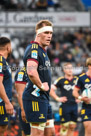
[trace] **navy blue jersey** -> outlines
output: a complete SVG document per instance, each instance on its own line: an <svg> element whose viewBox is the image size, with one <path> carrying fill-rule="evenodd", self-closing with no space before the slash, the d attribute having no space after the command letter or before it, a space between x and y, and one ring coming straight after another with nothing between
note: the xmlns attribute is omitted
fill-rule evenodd
<svg viewBox="0 0 91 136"><path fill-rule="evenodd" d="M87 75L85 74L87 73L84 73L80 75L77 81L76 86L76 87L80 89L81 93L82 93L84 89L91 89L91 78ZM83 101L83 106L88 107L86 108L91 108L91 104L85 104Z"/></svg>
<svg viewBox="0 0 91 136"><path fill-rule="evenodd" d="M60 89L61 93L61 96L66 96L68 100L66 103L73 102L75 103L75 99L72 94L73 89L77 78L75 75L72 80L69 80L64 77L59 77L54 83L55 86Z"/></svg>
<svg viewBox="0 0 91 136"><path fill-rule="evenodd" d="M81 93L82 93L84 89L91 89L91 78L90 77L85 74L87 73L84 73L80 75L77 81L76 86L77 87L81 89Z"/></svg>
<svg viewBox="0 0 91 136"><path fill-rule="evenodd" d="M6 63L6 59L2 56L0 56L0 76L3 76L3 84L7 95L10 100L11 100L12 94L12 81L11 70L7 62ZM2 101L1 97L0 100L1 101Z"/></svg>
<svg viewBox="0 0 91 136"><path fill-rule="evenodd" d="M15 83L21 83L26 84L28 82L28 78L25 68L24 68L17 70L17 71L15 75Z"/></svg>
<svg viewBox="0 0 91 136"><path fill-rule="evenodd" d="M26 65L28 60L32 60L36 62L37 64L38 62L38 67L37 72L38 70L39 77L42 83L45 82L47 82L49 86L50 89L51 83L51 77L50 66L50 62L46 52L43 48L38 45L38 43L33 42L29 45L28 45L25 51L24 58L24 63L26 67ZM37 86L33 84L31 80L29 80L28 85L25 89L24 93L23 94L23 99L30 100L43 101L48 102L49 100L49 91L47 92L41 91Z"/></svg>

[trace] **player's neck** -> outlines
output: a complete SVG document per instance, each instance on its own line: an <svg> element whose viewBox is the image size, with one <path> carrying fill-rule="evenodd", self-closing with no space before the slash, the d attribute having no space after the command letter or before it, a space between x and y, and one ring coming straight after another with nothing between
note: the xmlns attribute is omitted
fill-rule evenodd
<svg viewBox="0 0 91 136"><path fill-rule="evenodd" d="M36 37L34 41L40 44L39 45L39 46L44 49L45 49L46 46L43 46L39 39L39 38Z"/></svg>
<svg viewBox="0 0 91 136"><path fill-rule="evenodd" d="M91 69L89 69L86 73L87 75L91 77Z"/></svg>
<svg viewBox="0 0 91 136"><path fill-rule="evenodd" d="M0 51L0 55L1 55L6 59L7 59L7 55L6 51Z"/></svg>
<svg viewBox="0 0 91 136"><path fill-rule="evenodd" d="M72 80L73 79L73 75L65 75L64 77L69 80Z"/></svg>

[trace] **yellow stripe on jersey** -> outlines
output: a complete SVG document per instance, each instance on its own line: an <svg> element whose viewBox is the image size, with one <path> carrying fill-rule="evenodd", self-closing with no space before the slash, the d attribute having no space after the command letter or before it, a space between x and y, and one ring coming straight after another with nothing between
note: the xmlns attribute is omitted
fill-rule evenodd
<svg viewBox="0 0 91 136"><path fill-rule="evenodd" d="M2 56L0 56L0 62L2 62Z"/></svg>
<svg viewBox="0 0 91 136"><path fill-rule="evenodd" d="M60 77L55 81L57 82L65 77Z"/></svg>
<svg viewBox="0 0 91 136"><path fill-rule="evenodd" d="M32 101L32 107L33 111L39 111L39 107L38 102L36 102Z"/></svg>
<svg viewBox="0 0 91 136"><path fill-rule="evenodd" d="M86 74L84 73L79 76L80 77L81 77Z"/></svg>
<svg viewBox="0 0 91 136"><path fill-rule="evenodd" d="M74 78L78 79L77 75L76 77L75 75Z"/></svg>
<svg viewBox="0 0 91 136"><path fill-rule="evenodd" d="M62 116L62 108L59 108L59 115Z"/></svg>
<svg viewBox="0 0 91 136"><path fill-rule="evenodd" d="M4 115L4 107L2 106L0 106L0 115Z"/></svg>
<svg viewBox="0 0 91 136"><path fill-rule="evenodd" d="M32 44L32 49L38 49L38 44Z"/></svg>

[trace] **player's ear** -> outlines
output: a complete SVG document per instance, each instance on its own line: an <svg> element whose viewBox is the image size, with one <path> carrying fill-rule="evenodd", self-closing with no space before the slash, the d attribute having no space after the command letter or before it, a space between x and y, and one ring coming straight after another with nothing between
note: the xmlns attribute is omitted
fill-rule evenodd
<svg viewBox="0 0 91 136"><path fill-rule="evenodd" d="M7 44L7 51L11 50L10 49L10 44Z"/></svg>

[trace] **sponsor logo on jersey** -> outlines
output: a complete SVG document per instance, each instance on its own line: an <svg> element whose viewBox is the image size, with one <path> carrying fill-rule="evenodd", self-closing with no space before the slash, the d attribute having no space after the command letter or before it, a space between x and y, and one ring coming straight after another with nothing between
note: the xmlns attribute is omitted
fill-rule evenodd
<svg viewBox="0 0 91 136"><path fill-rule="evenodd" d="M37 59L38 55L38 51L34 50L33 50L31 54L31 57Z"/></svg>
<svg viewBox="0 0 91 136"><path fill-rule="evenodd" d="M23 74L23 72L19 72L18 75L17 81L23 81L24 72Z"/></svg>
<svg viewBox="0 0 91 136"><path fill-rule="evenodd" d="M0 63L0 72L2 72L2 65L4 64Z"/></svg>
<svg viewBox="0 0 91 136"><path fill-rule="evenodd" d="M85 88L90 89L91 89L91 84L85 84Z"/></svg>
<svg viewBox="0 0 91 136"><path fill-rule="evenodd" d="M45 64L48 68L50 65L50 61L45 61Z"/></svg>
<svg viewBox="0 0 91 136"><path fill-rule="evenodd" d="M64 85L64 89L66 89L68 91L72 89L73 90L75 85Z"/></svg>

